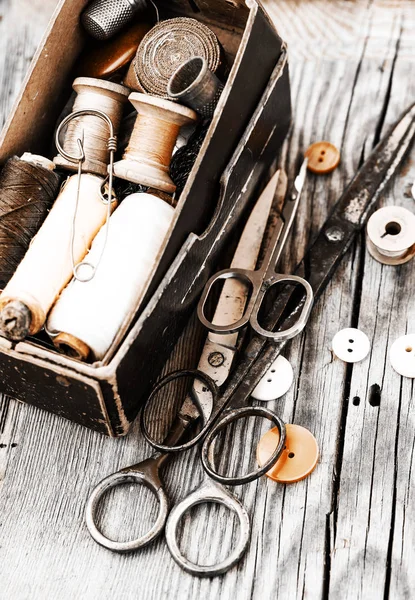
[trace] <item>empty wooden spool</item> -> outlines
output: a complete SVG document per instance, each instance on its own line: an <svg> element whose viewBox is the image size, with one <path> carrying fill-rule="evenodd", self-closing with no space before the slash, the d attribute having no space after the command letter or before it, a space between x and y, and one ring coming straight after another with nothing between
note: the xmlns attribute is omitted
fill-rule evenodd
<svg viewBox="0 0 415 600"><path fill-rule="evenodd" d="M122 159L114 164L114 174L118 177L132 182L149 186L172 194L176 188L168 172L173 151L181 126L197 120L197 114L193 110L170 101L140 93L132 93L128 98L136 109L138 114L130 140Z"/></svg>

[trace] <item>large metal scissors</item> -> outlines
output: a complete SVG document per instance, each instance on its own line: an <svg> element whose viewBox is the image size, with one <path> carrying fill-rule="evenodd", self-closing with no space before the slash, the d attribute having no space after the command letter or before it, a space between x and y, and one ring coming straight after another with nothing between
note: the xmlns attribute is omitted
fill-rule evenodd
<svg viewBox="0 0 415 600"><path fill-rule="evenodd" d="M254 222L243 231L231 268L221 272L208 281L199 305L199 318L201 308L205 303L215 280L224 279L224 283L212 322L205 321L215 330L209 332L207 343L219 345L213 378L221 388L216 395L203 393L203 385L197 379L194 384L194 394L202 419L202 427L198 433L184 443L173 445L166 443L160 444L150 435L146 418L147 411L153 400L163 387L169 383L176 374L171 374L160 380L149 397L146 405L141 414L141 425L143 434L151 445L160 452L182 452L211 437L211 432L215 430L217 438L220 432L238 420L248 417L256 417L278 423L278 415L263 406L245 406L248 395L237 400L222 387L229 375L229 365L233 362L238 332L249 320L246 304L253 306L262 304L267 287L272 286L279 281L290 283L300 283L305 292L302 296L304 300L289 328L284 331L280 330L275 334L270 330L266 332L274 345L277 340L285 341L300 333L304 329L313 304L313 294L309 283L303 278L276 274L276 269L298 208L306 176L307 160L304 161L281 211L277 216L271 240L267 246L261 268L254 272L255 263L247 263L244 258L258 230L258 225ZM221 474L216 471L213 444L211 444L207 453L203 442L202 451L202 463L206 472L219 483L232 486L245 484L255 480L266 473L278 459L277 449L265 464L243 475L231 476ZM278 186L278 173L276 173L266 187L255 208L262 216L262 221L266 221L275 196L279 197ZM246 280L255 281L257 302L249 298L249 287ZM203 356L198 366L202 371L210 373L211 365ZM247 374L255 358L244 364ZM236 322L237 326L222 325L231 321Z"/></svg>
<svg viewBox="0 0 415 600"><path fill-rule="evenodd" d="M208 418L217 402L218 388L225 383L231 371L237 351L238 337L237 332L226 335L209 334L206 341L196 370L184 370L171 373L161 380L152 391L149 401L157 395L164 386L179 378L191 377L193 381L191 392L184 401L161 450L146 460L110 475L98 484L91 494L86 507L86 523L89 531L96 542L113 551L126 552L138 549L150 543L165 529L166 541L173 558L183 569L192 574L210 576L223 573L239 561L246 550L250 537L250 523L248 513L239 500L224 487L206 476L201 485L180 502L169 512L169 501L163 486L160 472L172 454L162 449L178 451L193 446L199 440L198 435L188 444L177 445L187 432L200 418ZM178 542L178 526L184 514L195 505L207 502L215 502L223 505L236 514L240 524L240 536L235 548L226 559L215 565L210 566L198 565L188 560L180 550ZM147 486L157 498L159 505L158 517L152 528L143 536L132 541L120 542L111 540L104 535L97 525L97 513L100 500L107 491L114 487L129 482L134 482ZM252 210L236 250L232 264L251 270L255 269L271 208L285 197L287 185L285 173L277 172L271 179ZM236 277L226 282L218 300L214 320L223 319L229 312L240 317L244 313L247 294L245 287ZM271 421L280 431L280 441L270 461L261 470L258 477L271 467L281 455L285 441L285 425L278 416L267 409L257 407L260 414ZM298 190L297 207L306 172L303 168L301 182L295 183ZM150 437L143 417L141 424L144 435ZM292 222L291 218L286 224L289 229Z"/></svg>

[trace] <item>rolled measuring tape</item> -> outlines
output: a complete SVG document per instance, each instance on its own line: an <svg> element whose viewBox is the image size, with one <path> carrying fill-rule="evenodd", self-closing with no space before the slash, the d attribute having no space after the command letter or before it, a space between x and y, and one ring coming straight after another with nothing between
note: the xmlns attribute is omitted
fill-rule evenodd
<svg viewBox="0 0 415 600"><path fill-rule="evenodd" d="M415 256L415 214L402 207L394 206L380 208L372 215L368 222L367 229L367 244L369 253L380 263L388 265L399 265L407 262Z"/></svg>

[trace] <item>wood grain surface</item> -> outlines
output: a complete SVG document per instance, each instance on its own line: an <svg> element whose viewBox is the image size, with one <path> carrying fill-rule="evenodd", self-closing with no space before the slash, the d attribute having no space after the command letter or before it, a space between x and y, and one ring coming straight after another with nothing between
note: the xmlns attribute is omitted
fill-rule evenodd
<svg viewBox="0 0 415 600"><path fill-rule="evenodd" d="M318 467L308 479L286 487L264 479L235 490L250 512L253 529L251 545L243 561L225 576L204 581L183 573L171 559L163 538L137 554L114 555L93 543L83 522L84 505L91 489L102 477L148 456L151 451L135 427L128 438L114 441L31 407L3 398L0 402L0 599L88 598L122 599L271 599L318 598L349 599L412 598L415 594L415 493L413 465L415 420L413 380L400 378L389 364L388 349L400 335L415 332L415 261L396 267L381 266L369 256L363 234L342 264L318 305L304 334L292 342L286 355L295 369L295 384L283 399L268 404L287 422L305 425L317 438L321 453ZM298 261L350 178L389 126L415 98L415 3L410 0L265 0L264 4L289 47L294 115L294 125L281 160L292 180L300 156L312 142L325 139L339 147L342 159L339 168L329 176L309 176L283 267L288 270ZM4 122L56 0L4 0L0 1L0 114ZM204 505L184 520L182 545L189 557L207 563L227 554L236 535L234 519L221 508ZM107 533L120 538L143 532L155 516L157 507L149 492L131 486L110 495L101 519ZM174 459L165 469L166 487L173 502L185 496L203 477L196 450ZM372 352L363 362L348 366L333 356L330 342L338 330L349 326L362 328L372 341ZM400 204L415 212L410 190L415 177L414 150L381 200L382 205ZM194 319L166 368L192 366L204 336ZM259 427L250 424L245 430L246 449L235 439L232 451L248 455L252 449L250 436L258 435Z"/></svg>

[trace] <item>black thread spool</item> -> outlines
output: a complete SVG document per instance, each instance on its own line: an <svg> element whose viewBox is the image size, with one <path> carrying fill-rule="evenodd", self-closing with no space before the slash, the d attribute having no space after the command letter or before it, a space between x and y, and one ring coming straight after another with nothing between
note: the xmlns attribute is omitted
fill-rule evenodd
<svg viewBox="0 0 415 600"><path fill-rule="evenodd" d="M207 133L210 125L210 121L205 121L197 126L196 130L189 139L188 143L177 150L172 159L170 166L170 176L176 186L176 197L177 199L183 190L200 150Z"/></svg>
<svg viewBox="0 0 415 600"><path fill-rule="evenodd" d="M26 253L32 239L42 224L57 195L61 181L59 175L55 172L53 163L45 158L25 153L22 158L12 157L6 162L0 175L0 288L3 290Z"/></svg>

